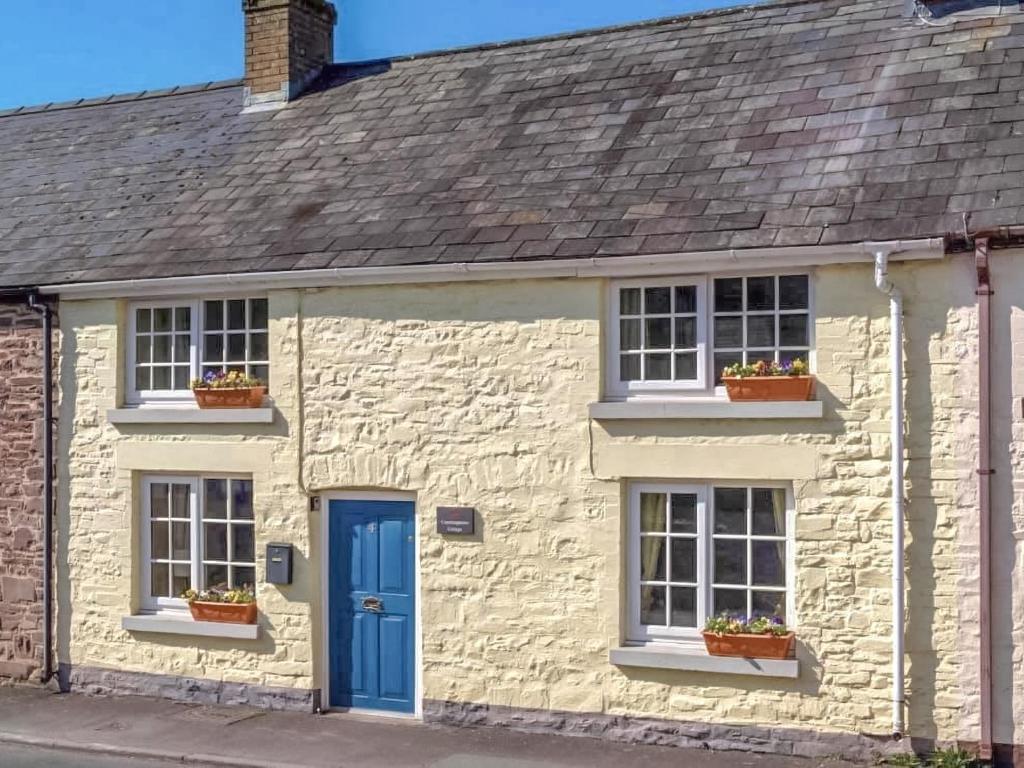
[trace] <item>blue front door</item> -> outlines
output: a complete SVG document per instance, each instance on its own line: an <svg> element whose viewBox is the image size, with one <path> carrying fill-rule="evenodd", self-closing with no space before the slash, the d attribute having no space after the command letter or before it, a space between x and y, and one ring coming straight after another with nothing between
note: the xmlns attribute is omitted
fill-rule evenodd
<svg viewBox="0 0 1024 768"><path fill-rule="evenodd" d="M329 608L330 706L414 712L415 668L415 549L414 506L412 502L343 500L329 502Z"/></svg>

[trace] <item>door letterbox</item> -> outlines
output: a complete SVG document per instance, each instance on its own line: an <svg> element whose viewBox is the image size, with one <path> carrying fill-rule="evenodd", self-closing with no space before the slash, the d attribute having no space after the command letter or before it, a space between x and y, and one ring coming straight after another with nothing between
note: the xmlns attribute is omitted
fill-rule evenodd
<svg viewBox="0 0 1024 768"><path fill-rule="evenodd" d="M266 562L266 581L271 584L282 584L286 585L292 583L292 559L293 549L291 544L269 543L267 547Z"/></svg>

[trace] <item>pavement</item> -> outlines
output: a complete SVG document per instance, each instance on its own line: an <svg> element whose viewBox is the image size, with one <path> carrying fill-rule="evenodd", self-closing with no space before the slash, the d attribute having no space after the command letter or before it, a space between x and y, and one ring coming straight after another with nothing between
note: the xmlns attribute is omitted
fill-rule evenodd
<svg viewBox="0 0 1024 768"><path fill-rule="evenodd" d="M497 728L461 729L425 725L417 721L349 714L318 715L261 711L249 708L187 704L140 697L93 697L33 688L0 688L0 764L6 768L155 768L168 762L212 768L294 768L303 767L360 768L631 768L847 768L853 765L842 761L620 744L579 737L527 734Z"/></svg>

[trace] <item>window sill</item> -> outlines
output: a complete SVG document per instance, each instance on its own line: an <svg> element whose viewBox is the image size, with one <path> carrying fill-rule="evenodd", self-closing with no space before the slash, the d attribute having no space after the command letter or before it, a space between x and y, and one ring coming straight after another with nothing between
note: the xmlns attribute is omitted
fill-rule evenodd
<svg viewBox="0 0 1024 768"><path fill-rule="evenodd" d="M109 423L115 424L273 424L274 414L273 408L201 409L194 406L181 406L120 408L108 410L107 415Z"/></svg>
<svg viewBox="0 0 1024 768"><path fill-rule="evenodd" d="M597 402L589 404L589 414L591 418L602 420L680 419L819 419L823 417L823 403L818 401L770 402L735 402L722 398L697 398L690 400L634 400L615 402Z"/></svg>
<svg viewBox="0 0 1024 768"><path fill-rule="evenodd" d="M237 624L196 621L186 614L179 616L171 615L166 614L142 614L122 617L122 629L133 632L141 632L227 638L249 640L259 639L259 625Z"/></svg>
<svg viewBox="0 0 1024 768"><path fill-rule="evenodd" d="M610 649L610 662L617 666L651 668L766 677L796 679L799 674L799 662L794 659L783 660L712 656L699 648L685 649L664 645L627 646Z"/></svg>

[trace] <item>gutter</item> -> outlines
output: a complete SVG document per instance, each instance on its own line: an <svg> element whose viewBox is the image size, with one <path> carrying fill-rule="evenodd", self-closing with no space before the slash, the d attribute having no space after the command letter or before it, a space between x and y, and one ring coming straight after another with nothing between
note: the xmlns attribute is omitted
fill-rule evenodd
<svg viewBox="0 0 1024 768"><path fill-rule="evenodd" d="M43 327L43 445L44 480L43 568L43 657L41 682L48 683L53 677L52 643L53 629L53 607L52 596L54 491L53 486L54 457L53 452L53 367L52 344L52 308L35 293L30 293L27 297L28 307L41 315Z"/></svg>
<svg viewBox="0 0 1024 768"><path fill-rule="evenodd" d="M888 273L890 254L888 250L880 248L875 251L875 283L877 288L888 296L890 301L890 393L891 397L890 416L890 459L892 522L892 678L892 730L894 739L902 739L906 726L904 714L905 708L904 629L905 624L904 503L904 435L903 384L903 299L901 291L893 284Z"/></svg>
<svg viewBox="0 0 1024 768"><path fill-rule="evenodd" d="M223 295L225 291L318 288L341 286L454 282L543 278L609 278L718 273L747 269L801 268L849 263L871 263L876 250L885 250L895 260L942 259L946 253L944 237L923 239L813 246L738 249L636 256L621 256L521 261L455 263L319 269L119 280L87 283L46 285L38 288L42 295L58 295L71 299L150 297L174 295Z"/></svg>
<svg viewBox="0 0 1024 768"><path fill-rule="evenodd" d="M979 757L983 760L991 760L993 752L992 717L992 679L991 574L991 477L994 472L991 463L991 299L993 292L990 282L989 255L989 237L982 236L975 239L975 263L977 282L979 341L979 433L978 456L979 526L979 591L980 613L979 620L980 648L979 669L980 721Z"/></svg>

